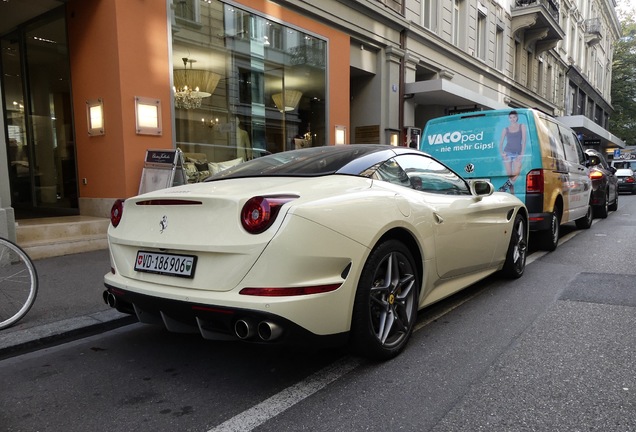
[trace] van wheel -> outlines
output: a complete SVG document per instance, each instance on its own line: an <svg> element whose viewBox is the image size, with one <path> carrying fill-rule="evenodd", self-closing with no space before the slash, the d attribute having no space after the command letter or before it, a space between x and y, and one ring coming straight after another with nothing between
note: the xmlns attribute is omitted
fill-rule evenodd
<svg viewBox="0 0 636 432"><path fill-rule="evenodd" d="M592 226L593 218L592 206L588 204L588 209L586 215L582 218L576 220L575 223L577 228L580 229L588 229Z"/></svg>
<svg viewBox="0 0 636 432"><path fill-rule="evenodd" d="M538 231L539 247L544 250L549 251L553 251L557 248L558 244L559 235L560 229L560 222L556 207L551 216L550 230Z"/></svg>

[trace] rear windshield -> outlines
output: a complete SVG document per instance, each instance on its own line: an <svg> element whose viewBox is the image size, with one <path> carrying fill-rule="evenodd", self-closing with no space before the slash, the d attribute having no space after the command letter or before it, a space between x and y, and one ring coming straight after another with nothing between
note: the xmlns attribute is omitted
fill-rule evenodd
<svg viewBox="0 0 636 432"><path fill-rule="evenodd" d="M632 169L636 168L636 161L613 161L613 166L618 169Z"/></svg>
<svg viewBox="0 0 636 432"><path fill-rule="evenodd" d="M336 146L320 147L298 150L293 150L261 157L235 166L208 177L205 181L212 181L221 179L245 177L274 176L320 176L334 174L351 162L371 153L386 149L381 146L362 146L349 145L345 146Z"/></svg>

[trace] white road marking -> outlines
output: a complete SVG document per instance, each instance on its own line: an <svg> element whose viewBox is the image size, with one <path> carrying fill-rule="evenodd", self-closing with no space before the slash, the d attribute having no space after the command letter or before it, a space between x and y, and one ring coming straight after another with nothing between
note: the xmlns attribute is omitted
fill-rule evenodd
<svg viewBox="0 0 636 432"><path fill-rule="evenodd" d="M295 384L283 390L251 408L240 413L208 431L209 432L249 432L317 392L357 368L361 363L359 359L349 356L345 356L332 364L316 372L306 379ZM414 327L414 332L419 330L435 320L440 318L480 294L480 290L432 316L428 317ZM546 251L537 251L527 258L526 266L545 255ZM576 230L560 238L558 244L561 245L582 231Z"/></svg>
<svg viewBox="0 0 636 432"><path fill-rule="evenodd" d="M233 417L207 432L248 432L296 404L307 398L358 367L360 363L358 359L347 356L320 370L301 382L287 388L249 409Z"/></svg>

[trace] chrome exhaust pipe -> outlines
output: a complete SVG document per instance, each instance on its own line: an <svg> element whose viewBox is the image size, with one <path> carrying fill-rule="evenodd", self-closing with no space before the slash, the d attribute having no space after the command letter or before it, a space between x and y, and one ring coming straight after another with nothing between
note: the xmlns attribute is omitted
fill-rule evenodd
<svg viewBox="0 0 636 432"><path fill-rule="evenodd" d="M106 289L103 294L103 297L106 304L113 308L116 308L117 304L117 300L115 296L110 292Z"/></svg>
<svg viewBox="0 0 636 432"><path fill-rule="evenodd" d="M263 321L258 324L258 334L260 338L264 341L271 341L276 339L282 335L283 328L274 323L266 321Z"/></svg>
<svg viewBox="0 0 636 432"><path fill-rule="evenodd" d="M235 333L238 338L243 340L248 339L254 336L256 332L252 324L248 321L240 319L235 322L234 329Z"/></svg>

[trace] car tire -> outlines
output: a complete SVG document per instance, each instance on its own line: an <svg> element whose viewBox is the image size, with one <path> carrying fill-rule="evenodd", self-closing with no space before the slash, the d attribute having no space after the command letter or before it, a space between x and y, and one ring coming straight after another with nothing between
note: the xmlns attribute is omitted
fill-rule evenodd
<svg viewBox="0 0 636 432"><path fill-rule="evenodd" d="M609 190L606 194L605 199L603 204L594 207L594 214L598 217L603 219L608 217L609 211Z"/></svg>
<svg viewBox="0 0 636 432"><path fill-rule="evenodd" d="M418 304L418 295L421 282L413 256L409 250L402 242L395 240L388 240L374 248L364 266L358 283L354 305L351 330L352 346L357 354L377 360L388 360L398 355L405 347L410 337L417 318Z"/></svg>
<svg viewBox="0 0 636 432"><path fill-rule="evenodd" d="M502 274L507 277L515 279L521 277L523 274L525 269L528 240L527 220L522 214L517 214L514 221L509 245L506 257L506 260L502 269Z"/></svg>
<svg viewBox="0 0 636 432"><path fill-rule="evenodd" d="M575 220L576 227L579 229L589 229L592 225L593 219L593 215L592 206L588 204L588 209L585 216L579 219Z"/></svg>
<svg viewBox="0 0 636 432"><path fill-rule="evenodd" d="M547 230L539 231L538 234L539 242L539 246L542 250L551 251L557 250L558 243L560 231L560 220L558 210L555 206L555 208L551 215L550 228Z"/></svg>
<svg viewBox="0 0 636 432"><path fill-rule="evenodd" d="M617 211L618 207L619 192L617 190L615 193L615 197L614 202L607 208L611 211Z"/></svg>

